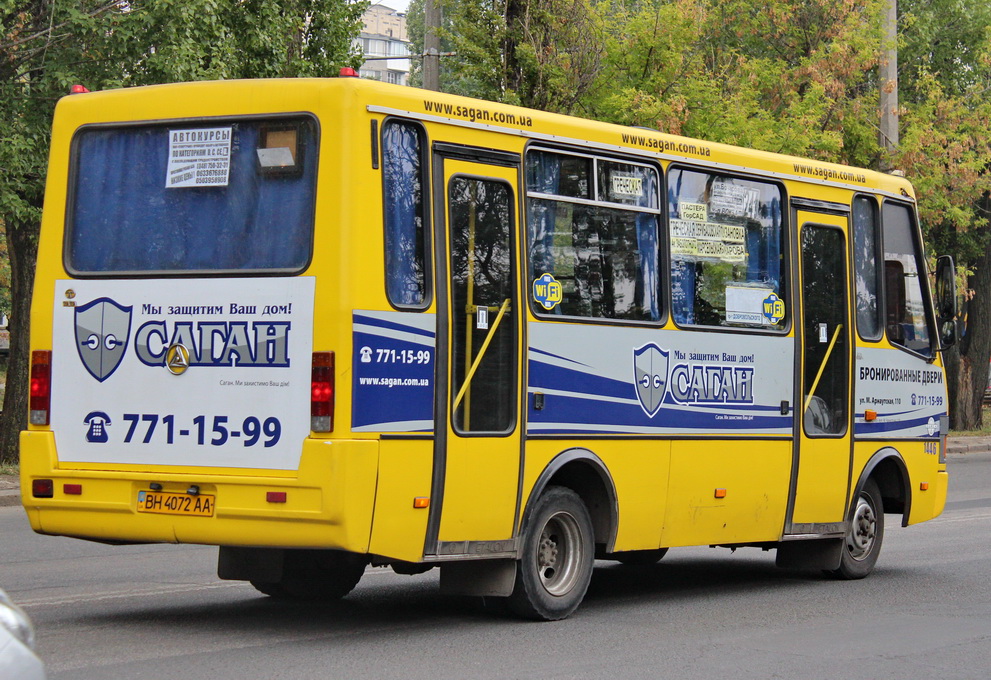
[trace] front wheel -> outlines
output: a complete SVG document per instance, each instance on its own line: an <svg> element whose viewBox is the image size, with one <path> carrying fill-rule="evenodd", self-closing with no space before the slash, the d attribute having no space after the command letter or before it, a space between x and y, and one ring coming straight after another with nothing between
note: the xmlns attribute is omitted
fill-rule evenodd
<svg viewBox="0 0 991 680"><path fill-rule="evenodd" d="M541 496L533 509L523 543L514 590L508 601L509 608L518 615L537 620L558 620L569 616L580 604L587 590L592 574L594 555L594 535L590 516L580 497L572 489L552 485Z"/></svg>
<svg viewBox="0 0 991 680"><path fill-rule="evenodd" d="M882 500L878 486L873 479L869 479L858 496L851 523L845 538L839 568L830 572L833 576L844 579L861 579L870 574L873 570L879 555L882 543L884 530L884 520Z"/></svg>

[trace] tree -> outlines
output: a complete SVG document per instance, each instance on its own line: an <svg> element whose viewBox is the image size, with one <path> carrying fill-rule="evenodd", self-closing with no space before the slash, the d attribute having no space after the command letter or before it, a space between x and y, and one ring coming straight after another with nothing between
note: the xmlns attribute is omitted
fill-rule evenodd
<svg viewBox="0 0 991 680"><path fill-rule="evenodd" d="M880 14L876 0L856 4L845 0L771 0L757 4L747 0L672 0L652 2L612 1L602 6L609 40L605 67L591 109L596 117L624 124L654 127L663 131L766 150L863 165L872 162L878 153L875 135L865 116L876 114L876 90L872 83L880 36Z"/></svg>
<svg viewBox="0 0 991 680"><path fill-rule="evenodd" d="M591 0L437 0L442 7L441 51L457 53L441 60L441 89L447 92L564 113L574 111L599 74L604 40ZM423 48L423 0L413 0L409 7L408 26L415 53ZM418 68L414 68L414 83L418 83Z"/></svg>
<svg viewBox="0 0 991 680"><path fill-rule="evenodd" d="M951 426L956 429L976 429L982 425L982 400L988 378L991 353L991 142L987 135L987 122L991 117L991 47L986 39L991 27L991 6L974 0L901 0L899 97L904 105L901 147L898 162L915 184L918 193L920 220L931 252L951 253L967 275L968 291L963 316L965 332L957 346L944 354L947 370Z"/></svg>
<svg viewBox="0 0 991 680"><path fill-rule="evenodd" d="M341 0L79 0L69 3L46 0L0 0L0 213L0 223L4 227L10 263L10 312L11 347L3 412L0 416L0 461L16 460L18 434L26 422L28 371L28 321L52 115L56 101L76 82L97 89L189 80L261 77L334 76L341 65L358 66L361 58L350 47L361 26L361 15L368 2Z"/></svg>

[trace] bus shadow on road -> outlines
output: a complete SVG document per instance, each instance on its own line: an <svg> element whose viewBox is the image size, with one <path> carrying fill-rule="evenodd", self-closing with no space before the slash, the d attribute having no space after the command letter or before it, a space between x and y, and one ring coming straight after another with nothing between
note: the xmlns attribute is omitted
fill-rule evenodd
<svg viewBox="0 0 991 680"><path fill-rule="evenodd" d="M440 628L471 623L499 625L518 621L499 598L440 596L436 569L424 575L400 578L389 573L370 571L351 594L341 601L328 602L276 600L259 594L247 584L201 591L195 602L153 597L135 602L118 612L80 616L75 621L174 631L180 628L190 636L220 632L300 637L405 629L409 626ZM576 615L588 615L622 608L667 607L676 610L722 599L733 606L766 606L769 601L797 596L820 599L845 597L848 591L832 578L821 573L778 569L773 554L748 549L732 553L694 548L681 555L675 550L657 565L633 566L597 561L587 596ZM885 577L898 577L899 569L885 569Z"/></svg>

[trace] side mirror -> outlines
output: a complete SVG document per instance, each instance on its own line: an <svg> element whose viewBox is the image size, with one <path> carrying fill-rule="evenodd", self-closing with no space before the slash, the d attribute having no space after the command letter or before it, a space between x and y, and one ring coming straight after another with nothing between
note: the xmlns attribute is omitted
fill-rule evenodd
<svg viewBox="0 0 991 680"><path fill-rule="evenodd" d="M956 274L954 262L952 256L946 255L938 258L936 266L935 287L935 309L942 347L952 346L956 341L957 296L956 291Z"/></svg>

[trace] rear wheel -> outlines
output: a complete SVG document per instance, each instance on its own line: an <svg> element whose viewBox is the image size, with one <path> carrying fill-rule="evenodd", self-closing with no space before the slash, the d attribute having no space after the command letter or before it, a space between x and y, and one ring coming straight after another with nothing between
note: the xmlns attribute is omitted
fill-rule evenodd
<svg viewBox="0 0 991 680"><path fill-rule="evenodd" d="M537 620L558 620L569 616L580 604L587 590L591 578L594 555L594 536L590 516L580 497L572 490L564 487L552 486L544 492L535 505L524 537L514 590L508 601L509 608L518 615Z"/></svg>
<svg viewBox="0 0 991 680"><path fill-rule="evenodd" d="M364 571L367 560L364 556L340 551L322 550L285 550L282 577L278 582L267 582L252 580L251 584L262 593L278 599L321 601L330 601L340 599L349 593L358 583Z"/></svg>
<svg viewBox="0 0 991 680"><path fill-rule="evenodd" d="M844 541L839 568L830 572L834 576L845 579L857 579L864 578L872 572L878 558L882 544L884 529L884 518L881 494L874 479L868 479L858 496L852 520Z"/></svg>

